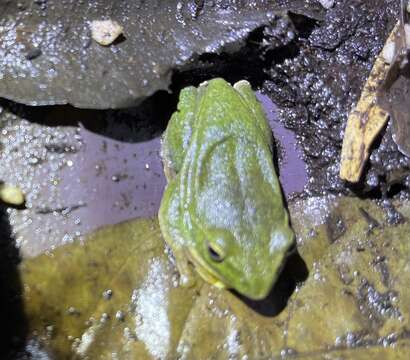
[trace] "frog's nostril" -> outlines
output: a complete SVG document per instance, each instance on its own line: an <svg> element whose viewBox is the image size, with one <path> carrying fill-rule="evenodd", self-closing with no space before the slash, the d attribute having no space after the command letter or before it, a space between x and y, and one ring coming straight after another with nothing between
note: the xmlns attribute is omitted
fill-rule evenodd
<svg viewBox="0 0 410 360"><path fill-rule="evenodd" d="M216 249L210 244L208 242L207 246L208 252L211 259L216 262L221 262L224 260L224 256Z"/></svg>

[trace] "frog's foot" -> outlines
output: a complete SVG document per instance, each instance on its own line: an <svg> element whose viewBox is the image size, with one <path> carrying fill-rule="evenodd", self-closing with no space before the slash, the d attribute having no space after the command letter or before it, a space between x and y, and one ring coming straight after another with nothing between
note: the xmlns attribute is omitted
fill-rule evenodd
<svg viewBox="0 0 410 360"><path fill-rule="evenodd" d="M176 258L177 263L177 267L180 274L180 285L184 287L192 287L197 284L195 271L203 280L220 289L226 288L225 284L213 274L205 268L197 264L192 263L185 258L181 259L182 258Z"/></svg>
<svg viewBox="0 0 410 360"><path fill-rule="evenodd" d="M174 254L176 261L177 266L180 276L180 285L184 287L189 287L187 288L193 287L196 283L195 275L194 274L192 270L192 266L186 258L181 256L176 256L178 255Z"/></svg>

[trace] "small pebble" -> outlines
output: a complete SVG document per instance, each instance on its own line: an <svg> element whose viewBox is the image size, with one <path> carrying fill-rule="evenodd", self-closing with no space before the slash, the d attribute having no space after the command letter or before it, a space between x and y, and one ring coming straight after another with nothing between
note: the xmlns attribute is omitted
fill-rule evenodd
<svg viewBox="0 0 410 360"><path fill-rule="evenodd" d="M7 184L0 184L0 200L7 204L18 206L24 204L25 200L25 196L21 189L18 187Z"/></svg>
<svg viewBox="0 0 410 360"><path fill-rule="evenodd" d="M36 47L29 50L28 51L25 56L26 59L31 61L32 60L36 59L37 57L41 56L42 52L40 48L39 48Z"/></svg>
<svg viewBox="0 0 410 360"><path fill-rule="evenodd" d="M329 9L333 7L335 3L335 1L333 0L319 0L319 1L324 8Z"/></svg>
<svg viewBox="0 0 410 360"><path fill-rule="evenodd" d="M95 20L97 21L92 21L90 25L92 38L99 44L104 46L108 46L112 44L123 32L123 28L120 24L115 21L111 20Z"/></svg>

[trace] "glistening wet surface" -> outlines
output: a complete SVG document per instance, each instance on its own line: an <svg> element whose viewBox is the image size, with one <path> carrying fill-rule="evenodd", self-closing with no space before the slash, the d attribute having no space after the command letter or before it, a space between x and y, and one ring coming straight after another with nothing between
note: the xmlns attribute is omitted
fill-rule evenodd
<svg viewBox="0 0 410 360"><path fill-rule="evenodd" d="M298 143L294 132L286 128L280 120L278 112L278 107L272 102L268 96L260 93L258 93L258 98L264 108L269 124L272 129L279 157L279 175L283 191L286 197L290 197L292 194L302 192L308 181L308 175L306 165L303 159L303 151Z"/></svg>
<svg viewBox="0 0 410 360"><path fill-rule="evenodd" d="M32 256L73 241L102 226L114 224L135 218L156 216L166 181L164 177L160 155L160 128L145 136L132 110L122 117L123 121L109 117L96 128L90 125L90 121L99 117L97 113L71 109L68 116L66 108L45 110L44 117L51 118L52 122L29 121L22 116L3 110L3 142L1 178L21 186L27 197L27 208L23 210L9 209L12 228L24 256ZM267 96L259 94L274 134L279 160L280 179L286 197L302 191L307 180L306 168L294 134L280 123L276 107ZM48 125L62 123L69 116L77 120L64 125ZM15 146L24 147L24 152L14 152Z"/></svg>

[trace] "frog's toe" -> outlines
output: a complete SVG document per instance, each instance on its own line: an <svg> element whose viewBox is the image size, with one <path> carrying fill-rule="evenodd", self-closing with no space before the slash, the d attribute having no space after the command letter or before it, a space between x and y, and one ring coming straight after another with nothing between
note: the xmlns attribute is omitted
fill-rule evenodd
<svg viewBox="0 0 410 360"><path fill-rule="evenodd" d="M179 283L181 286L189 288L189 287L193 287L196 283L195 275L190 267L190 266L189 262L185 259L180 259L182 258L176 255L177 265L178 271L180 276L179 279Z"/></svg>
<svg viewBox="0 0 410 360"><path fill-rule="evenodd" d="M226 287L226 285L222 282L220 281L216 281L212 283L212 285L219 289L225 289Z"/></svg>
<svg viewBox="0 0 410 360"><path fill-rule="evenodd" d="M186 287L188 288L193 287L196 283L195 279L192 275L180 274L180 280L179 282L182 287Z"/></svg>

